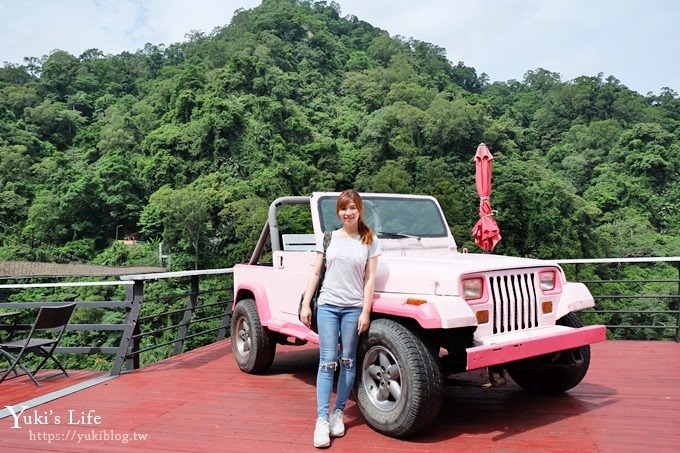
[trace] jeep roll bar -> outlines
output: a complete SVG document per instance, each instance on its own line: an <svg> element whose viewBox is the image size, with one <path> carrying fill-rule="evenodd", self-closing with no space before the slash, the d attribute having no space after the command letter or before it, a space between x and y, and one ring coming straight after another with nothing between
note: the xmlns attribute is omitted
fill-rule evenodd
<svg viewBox="0 0 680 453"><path fill-rule="evenodd" d="M253 265L257 263L266 243L267 237L270 237L272 251L277 251L281 250L281 240L276 215L278 208L284 205L291 205L300 204L298 205L310 204L310 196L287 196L275 199L269 206L268 214L268 218L262 230L248 264Z"/></svg>

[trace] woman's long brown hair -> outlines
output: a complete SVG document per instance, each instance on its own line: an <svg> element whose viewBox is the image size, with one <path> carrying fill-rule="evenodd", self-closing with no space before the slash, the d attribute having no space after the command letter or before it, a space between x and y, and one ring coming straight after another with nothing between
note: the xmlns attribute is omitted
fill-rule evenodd
<svg viewBox="0 0 680 453"><path fill-rule="evenodd" d="M336 214L339 214L340 209L352 203L353 202L357 207L359 213L358 226L358 231L361 238L361 242L365 245L371 245L373 241L373 230L364 222L364 208L362 200L358 192L352 189L349 189L344 191L338 196L336 204Z"/></svg>

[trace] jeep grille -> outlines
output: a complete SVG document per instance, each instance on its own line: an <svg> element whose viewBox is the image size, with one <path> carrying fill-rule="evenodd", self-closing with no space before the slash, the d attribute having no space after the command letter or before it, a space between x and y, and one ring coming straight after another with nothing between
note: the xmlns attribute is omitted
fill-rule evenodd
<svg viewBox="0 0 680 453"><path fill-rule="evenodd" d="M497 334L525 330L538 327L538 301L535 287L536 275L532 272L488 276L493 307L493 333Z"/></svg>

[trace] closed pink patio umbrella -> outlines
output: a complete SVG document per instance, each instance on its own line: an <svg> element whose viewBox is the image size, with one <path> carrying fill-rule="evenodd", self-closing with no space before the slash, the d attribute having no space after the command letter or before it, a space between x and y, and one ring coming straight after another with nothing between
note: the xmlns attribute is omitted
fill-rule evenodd
<svg viewBox="0 0 680 453"><path fill-rule="evenodd" d="M486 144L483 143L478 146L475 156L475 179L477 192L480 198L479 213L479 219L472 230L475 241L485 252L490 252L497 244L501 239L500 231L494 218L490 202L492 171L492 163L493 157Z"/></svg>

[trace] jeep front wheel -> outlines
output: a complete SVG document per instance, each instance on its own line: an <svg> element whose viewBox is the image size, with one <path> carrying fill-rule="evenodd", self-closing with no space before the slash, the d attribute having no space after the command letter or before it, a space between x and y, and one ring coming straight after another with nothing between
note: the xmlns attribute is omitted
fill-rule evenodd
<svg viewBox="0 0 680 453"><path fill-rule="evenodd" d="M265 372L272 364L275 356L276 344L269 330L261 325L255 301L251 299L245 299L238 302L232 316L230 330L232 345L232 353L237 364L242 371L255 374Z"/></svg>
<svg viewBox="0 0 680 453"><path fill-rule="evenodd" d="M518 385L529 392L541 394L555 394L562 393L578 385L586 375L590 361L590 345L585 346L511 363L505 366L509 375ZM574 328L584 327L575 313L569 313L558 320L556 324Z"/></svg>
<svg viewBox="0 0 680 453"><path fill-rule="evenodd" d="M415 433L431 424L437 417L443 404L444 382L438 359L426 346L421 339L403 325L389 319L379 319L372 322L366 335L362 337L358 351L358 363L362 366L356 384L357 403L361 412L370 426L377 431L393 437L404 437Z"/></svg>

